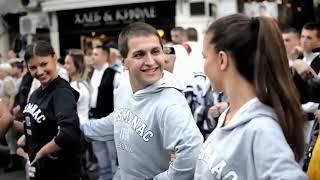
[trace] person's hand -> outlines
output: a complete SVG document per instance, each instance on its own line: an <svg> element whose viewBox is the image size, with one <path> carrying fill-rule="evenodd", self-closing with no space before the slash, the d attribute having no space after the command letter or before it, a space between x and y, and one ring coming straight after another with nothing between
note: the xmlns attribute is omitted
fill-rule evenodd
<svg viewBox="0 0 320 180"><path fill-rule="evenodd" d="M37 153L34 159L33 160L30 165L32 166L33 164L42 158L48 155L46 154L41 150L43 149L40 149Z"/></svg>
<svg viewBox="0 0 320 180"><path fill-rule="evenodd" d="M20 113L21 107L20 109L20 105L15 106L13 109L12 107L12 112L14 116L16 116Z"/></svg>
<svg viewBox="0 0 320 180"><path fill-rule="evenodd" d="M315 119L318 120L319 124L320 122L320 110L318 110L314 112Z"/></svg>
<svg viewBox="0 0 320 180"><path fill-rule="evenodd" d="M208 111L211 116L211 117L215 118L219 117L222 112L228 107L228 103L226 102L221 102L217 103L213 106L209 108L209 111Z"/></svg>
<svg viewBox="0 0 320 180"><path fill-rule="evenodd" d="M29 177L35 177L36 169L35 167L31 165L30 161L28 160L26 164L27 168L25 169L27 169L27 173Z"/></svg>
<svg viewBox="0 0 320 180"><path fill-rule="evenodd" d="M26 144L26 140L25 135L23 135L18 139L17 144L17 145L21 147L21 146L25 146Z"/></svg>
<svg viewBox="0 0 320 180"><path fill-rule="evenodd" d="M21 111L20 105L15 106L12 110L13 116L18 117L19 117L20 113L21 115L20 111L21 113L20 109Z"/></svg>
<svg viewBox="0 0 320 180"><path fill-rule="evenodd" d="M299 56L299 55L303 54L303 48L300 46L295 46L291 52L290 53L290 54L293 59L297 59Z"/></svg>
<svg viewBox="0 0 320 180"><path fill-rule="evenodd" d="M28 155L24 150L22 147L26 145L26 142L25 135L23 135L18 139L17 144L18 147L16 151L17 155L21 156L22 157L26 160L29 160L29 156Z"/></svg>
<svg viewBox="0 0 320 180"><path fill-rule="evenodd" d="M208 111L210 116L213 118L215 118L219 117L220 113L219 111L219 107L215 105L211 107L210 107Z"/></svg>
<svg viewBox="0 0 320 180"><path fill-rule="evenodd" d="M13 125L13 118L8 107L8 105L4 99L0 98L0 137L6 133L9 128Z"/></svg>
<svg viewBox="0 0 320 180"><path fill-rule="evenodd" d="M302 60L295 60L294 62L293 60L291 67L300 75L302 79L306 80L313 79L315 77L317 77L317 75L313 69L305 62Z"/></svg>
<svg viewBox="0 0 320 180"><path fill-rule="evenodd" d="M228 102L220 102L215 105L218 107L219 111L220 114L224 112L225 110L225 108L226 110L229 105Z"/></svg>
<svg viewBox="0 0 320 180"><path fill-rule="evenodd" d="M170 161L172 162L176 160L176 153L177 152L173 151L172 152L170 155Z"/></svg>
<svg viewBox="0 0 320 180"><path fill-rule="evenodd" d="M29 157L27 153L24 151L22 147L18 147L16 151L16 154L19 156L24 158L24 159L29 161Z"/></svg>

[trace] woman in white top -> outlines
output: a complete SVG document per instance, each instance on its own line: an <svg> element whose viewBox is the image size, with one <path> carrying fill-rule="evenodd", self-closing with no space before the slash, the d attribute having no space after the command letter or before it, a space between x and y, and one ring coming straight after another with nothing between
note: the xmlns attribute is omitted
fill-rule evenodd
<svg viewBox="0 0 320 180"><path fill-rule="evenodd" d="M71 49L66 56L65 61L65 68L67 71L70 80L70 84L72 88L79 92L80 95L77 104L77 109L79 118L80 126L84 123L89 120L89 112L90 96L89 87L86 70L86 64L84 58L84 54L82 50L78 49ZM88 143L83 139L82 140L82 147L81 152L82 150L81 165L81 177L85 179L89 178L87 172L86 168L87 164L90 160L86 156L86 152L91 150L90 149L90 144Z"/></svg>
<svg viewBox="0 0 320 180"><path fill-rule="evenodd" d="M85 73L85 67L86 67L84 59L84 55L82 51L78 49L74 49L70 50L65 59L65 67L70 78L70 81L71 87L78 91L80 95L77 105L77 109L80 122L80 125L84 123L84 122L88 120L89 104L90 100L89 87Z"/></svg>

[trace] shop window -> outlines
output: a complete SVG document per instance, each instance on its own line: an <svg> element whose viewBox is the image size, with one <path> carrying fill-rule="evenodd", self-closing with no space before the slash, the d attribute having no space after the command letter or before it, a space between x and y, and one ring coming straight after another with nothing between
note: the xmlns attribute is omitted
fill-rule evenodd
<svg viewBox="0 0 320 180"><path fill-rule="evenodd" d="M193 15L205 15L205 2L194 2L190 3L190 14Z"/></svg>
<svg viewBox="0 0 320 180"><path fill-rule="evenodd" d="M214 18L217 17L217 5L213 3L209 3L209 16L214 17Z"/></svg>

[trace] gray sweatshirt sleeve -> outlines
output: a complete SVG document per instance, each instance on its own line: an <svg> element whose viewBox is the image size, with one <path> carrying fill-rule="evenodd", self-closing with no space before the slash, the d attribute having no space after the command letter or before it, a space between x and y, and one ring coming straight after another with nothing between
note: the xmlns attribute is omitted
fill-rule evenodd
<svg viewBox="0 0 320 180"><path fill-rule="evenodd" d="M257 175L257 179L266 180L281 180L285 179L296 180L304 180L308 179L307 177L299 165L295 160L294 155L289 145L288 145L280 127L274 122L274 127L262 127L256 131L253 143L253 152L256 171Z"/></svg>
<svg viewBox="0 0 320 180"><path fill-rule="evenodd" d="M163 138L163 145L165 149L173 151L176 153L176 159L170 164L169 169L161 173L154 177L155 180L189 180L193 179L196 161L203 141L203 137L198 129L187 104L176 104L178 105L169 106L164 112L161 118L161 123L160 125Z"/></svg>
<svg viewBox="0 0 320 180"><path fill-rule="evenodd" d="M114 139L114 126L113 117L114 117L113 113L112 113L107 116L100 119L92 120L87 121L80 126L82 127L80 127L85 136L90 139L97 141L110 141Z"/></svg>

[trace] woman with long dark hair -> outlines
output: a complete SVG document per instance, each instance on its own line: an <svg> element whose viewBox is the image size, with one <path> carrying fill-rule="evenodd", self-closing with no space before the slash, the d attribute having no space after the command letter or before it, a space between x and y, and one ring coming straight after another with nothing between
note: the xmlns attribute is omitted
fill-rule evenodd
<svg viewBox="0 0 320 180"><path fill-rule="evenodd" d="M195 179L199 180L214 179L282 179L299 180L307 179L297 162L302 157L304 150L303 125L304 119L297 92L290 73L285 50L280 31L275 22L265 17L250 18L241 14L237 14L224 17L212 23L206 32L203 49L205 60L204 70L214 88L219 91L223 91L229 99L230 105L221 115L216 129L212 132L203 146L196 165Z"/></svg>
<svg viewBox="0 0 320 180"><path fill-rule="evenodd" d="M80 180L80 138L79 119L77 113L77 107L76 103L79 95L79 93L72 89L69 83L57 75L57 59L52 46L47 42L43 41L39 41L31 45L27 46L25 54L25 59L29 71L33 77L40 81L41 86L32 93L28 102L23 111L24 117L24 122L26 141L26 148L31 164L29 171L30 179L43 180Z"/></svg>

